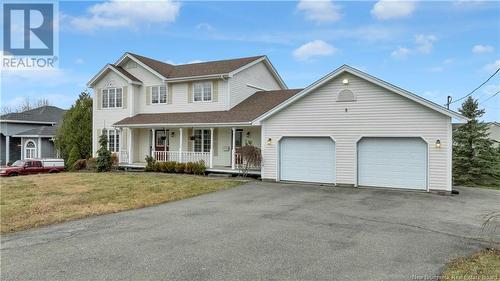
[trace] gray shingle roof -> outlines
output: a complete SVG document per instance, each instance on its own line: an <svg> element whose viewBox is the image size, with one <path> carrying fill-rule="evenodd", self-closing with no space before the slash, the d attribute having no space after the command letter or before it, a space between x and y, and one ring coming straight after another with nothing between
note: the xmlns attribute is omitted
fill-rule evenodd
<svg viewBox="0 0 500 281"><path fill-rule="evenodd" d="M32 129L19 133L16 134L16 136L54 136L56 133L57 127L55 126L40 126L42 127Z"/></svg>
<svg viewBox="0 0 500 281"><path fill-rule="evenodd" d="M58 123L62 118L66 110L53 106L44 106L18 113L11 113L5 114L0 116L0 121L4 122L13 121L23 122L21 121L35 122Z"/></svg>

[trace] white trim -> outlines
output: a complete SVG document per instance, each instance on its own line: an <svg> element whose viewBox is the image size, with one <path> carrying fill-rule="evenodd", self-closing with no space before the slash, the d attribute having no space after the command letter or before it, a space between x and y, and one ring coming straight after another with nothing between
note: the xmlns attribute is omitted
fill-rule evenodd
<svg viewBox="0 0 500 281"><path fill-rule="evenodd" d="M37 137L46 138L50 138L56 136L54 135L12 135L12 137L24 137L39 138Z"/></svg>
<svg viewBox="0 0 500 281"><path fill-rule="evenodd" d="M452 168L452 153L453 137L452 130L453 132L452 126L451 117L450 120L447 125L447 139L446 143L447 147L446 146L447 152L447 191L451 192L453 187Z"/></svg>
<svg viewBox="0 0 500 281"><path fill-rule="evenodd" d="M201 81L203 82L198 82L192 83L192 88L191 86L192 94L192 102L195 103L209 103L213 102L213 100L214 86L212 81ZM202 89L200 98L202 99L198 101L195 100L195 92L194 88L196 84L201 84L201 89ZM205 100L205 94L206 96L204 84L206 84L206 83L210 84L210 100Z"/></svg>
<svg viewBox="0 0 500 281"><path fill-rule="evenodd" d="M5 137L5 165L7 165L9 163L10 159L10 137L11 136L7 135Z"/></svg>
<svg viewBox="0 0 500 281"><path fill-rule="evenodd" d="M236 126L255 127L259 127L253 125L249 122L236 122L234 123L174 123L144 124L136 124L114 125L111 126L115 127L121 127L144 128L148 128L155 127L153 128L174 127L176 128L181 127L229 127Z"/></svg>
<svg viewBox="0 0 500 281"><path fill-rule="evenodd" d="M92 87L101 77L108 70L115 72L117 74L130 84L142 85L142 82L133 81L118 70L113 66L111 64L107 64L94 76L93 77L87 84L88 87Z"/></svg>
<svg viewBox="0 0 500 281"><path fill-rule="evenodd" d="M103 104L104 100L105 99L101 98L101 110L108 110L123 109L123 95L124 97L123 87L118 87L110 86L112 87L107 87L102 89L101 95L104 96L103 93L106 89L107 93L106 92L107 97L107 107L104 107ZM114 91L114 100L115 106L111 107L110 106L110 101L109 103L110 97L110 90L113 89ZM121 106L116 106L117 100L117 90L120 89L121 91ZM128 102L128 97L127 99L127 104Z"/></svg>
<svg viewBox="0 0 500 281"><path fill-rule="evenodd" d="M260 87L247 83L246 86L249 87L262 91L267 91L269 90L261 87Z"/></svg>
<svg viewBox="0 0 500 281"><path fill-rule="evenodd" d="M423 136L419 135L389 135L369 134L367 135L363 135L356 139L355 144L355 161L356 165L355 172L355 182L354 186L359 188L359 182L358 184L359 178L359 157L358 152L359 154L358 145L359 141L365 138L418 138L422 140L426 143L426 187L425 191L429 193L430 187L429 188L430 183L429 179L430 173L430 150L429 143ZM395 189L401 190L401 188L397 188ZM413 189L416 190L422 190L420 189Z"/></svg>
<svg viewBox="0 0 500 281"><path fill-rule="evenodd" d="M150 105L156 106L160 105L164 105L168 104L168 87L166 83L165 84L161 84L157 85L148 86L150 89L151 100L150 101ZM165 87L165 91L166 95L165 102L160 102L161 98L160 89L160 87ZM158 102L156 103L153 102L153 88L158 88Z"/></svg>
<svg viewBox="0 0 500 281"><path fill-rule="evenodd" d="M167 82L184 82L202 80L207 80L222 79L230 77L226 74L212 74L210 75L192 76L186 77L172 78L168 78L164 80Z"/></svg>
<svg viewBox="0 0 500 281"><path fill-rule="evenodd" d="M374 84L384 88L434 110L438 112L453 118L456 118L463 121L467 121L468 119L460 114L445 108L419 96L391 84L361 71L346 65L344 65L323 77L274 108L255 119L252 123L257 124L274 114L282 110L291 104L318 88L332 79L337 77L345 72L346 72L364 79Z"/></svg>
<svg viewBox="0 0 500 281"><path fill-rule="evenodd" d="M35 145L35 148L29 148L30 150L34 150L36 154L38 154L38 150L37 143L32 139L28 139L22 144L23 146L23 152L24 156L22 160L27 159L35 158L39 158L39 156L37 155L31 155L31 157L26 157L27 152L26 154L28 147L27 149L27 145L30 141L31 142Z"/></svg>

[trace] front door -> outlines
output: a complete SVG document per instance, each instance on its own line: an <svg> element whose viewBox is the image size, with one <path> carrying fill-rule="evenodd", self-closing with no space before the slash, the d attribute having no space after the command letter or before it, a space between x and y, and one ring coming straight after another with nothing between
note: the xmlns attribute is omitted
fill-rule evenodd
<svg viewBox="0 0 500 281"><path fill-rule="evenodd" d="M243 158L239 157L240 149L243 145L243 130L241 129L236 129L235 131L235 135L231 137L235 138L234 142L235 146L235 148L234 146L236 156L235 159L235 164L237 165L242 164L242 159Z"/></svg>
<svg viewBox="0 0 500 281"><path fill-rule="evenodd" d="M168 151L169 149L169 140L168 135L169 131L167 130L156 130L155 135L155 151Z"/></svg>

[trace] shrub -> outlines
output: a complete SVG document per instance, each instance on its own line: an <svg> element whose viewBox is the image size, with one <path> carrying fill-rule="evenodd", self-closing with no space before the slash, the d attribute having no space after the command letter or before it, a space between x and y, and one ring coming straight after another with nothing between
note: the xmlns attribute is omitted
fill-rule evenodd
<svg viewBox="0 0 500 281"><path fill-rule="evenodd" d="M159 166L160 172L165 173L169 172L168 171L167 166L167 162L161 162Z"/></svg>
<svg viewBox="0 0 500 281"><path fill-rule="evenodd" d="M187 162L185 165L185 168L184 173L188 174L192 174L194 173L194 169L195 163L191 162Z"/></svg>
<svg viewBox="0 0 500 281"><path fill-rule="evenodd" d="M183 173L185 169L185 164L183 163L176 163L175 168L175 172L178 173Z"/></svg>
<svg viewBox="0 0 500 281"><path fill-rule="evenodd" d="M71 150L69 156L67 163L66 163L68 171L69 170L73 170L74 165L76 161L80 158L78 147L75 144Z"/></svg>
<svg viewBox="0 0 500 281"><path fill-rule="evenodd" d="M145 170L150 172L154 170L154 165L156 161L152 156L147 155L145 158L145 160L147 164L145 168Z"/></svg>
<svg viewBox="0 0 500 281"><path fill-rule="evenodd" d="M166 168L166 172L169 173L174 173L176 172L176 168L177 162L175 161L167 161L166 163L165 161Z"/></svg>
<svg viewBox="0 0 500 281"><path fill-rule="evenodd" d="M117 169L118 167L119 162L119 158L117 153L112 153L111 156L111 161L112 167L113 169Z"/></svg>
<svg viewBox="0 0 500 281"><path fill-rule="evenodd" d="M111 169L112 164L111 157L111 152L107 149L107 145L108 141L106 135L102 134L99 139L100 148L97 152L96 168L97 172L103 172L110 171Z"/></svg>
<svg viewBox="0 0 500 281"><path fill-rule="evenodd" d="M71 170L76 171L77 171L88 168L87 167L87 160L85 159L80 159L76 161L75 161L72 167L71 166Z"/></svg>
<svg viewBox="0 0 500 281"><path fill-rule="evenodd" d="M155 162L153 167L153 171L156 172L161 172L161 170L162 162Z"/></svg>
<svg viewBox="0 0 500 281"><path fill-rule="evenodd" d="M86 162L86 169L89 170L95 170L96 168L96 158L90 157L92 158L88 158Z"/></svg>
<svg viewBox="0 0 500 281"><path fill-rule="evenodd" d="M205 173L206 167L204 162L202 161L197 162L193 163L193 173L196 175L204 175Z"/></svg>

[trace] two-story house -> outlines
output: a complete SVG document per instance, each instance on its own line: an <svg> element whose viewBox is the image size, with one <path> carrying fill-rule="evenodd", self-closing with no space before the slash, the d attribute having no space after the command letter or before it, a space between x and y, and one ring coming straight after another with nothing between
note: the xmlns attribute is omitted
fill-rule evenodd
<svg viewBox="0 0 500 281"><path fill-rule="evenodd" d="M107 65L87 83L94 89L93 139L93 154L98 150L98 138L104 133L108 139L108 149L118 154L121 167L145 167L145 156L152 156L158 161L205 161L209 171L236 173L240 162L239 148L248 142L262 149L262 166L253 171L268 180L313 182L359 186L451 191L452 119L466 120L463 116L425 99L345 64L303 89L288 89L267 57L262 56L180 65L174 65L127 52L116 63Z"/></svg>

